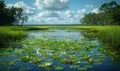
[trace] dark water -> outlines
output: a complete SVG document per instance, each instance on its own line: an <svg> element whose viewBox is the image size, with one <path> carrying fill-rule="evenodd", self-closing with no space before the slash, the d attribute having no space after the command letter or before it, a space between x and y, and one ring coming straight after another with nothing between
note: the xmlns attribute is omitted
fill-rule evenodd
<svg viewBox="0 0 120 71"><path fill-rule="evenodd" d="M120 71L120 65L119 63L115 61L113 62L111 56L107 54L107 51L104 51L103 45L102 44L99 40L98 38L90 39L87 38L83 36L83 32L77 31L79 30L67 29L48 29L50 30L34 31L28 32L28 36L21 42L22 46L19 48L9 48L1 49L0 56L0 71Z"/></svg>

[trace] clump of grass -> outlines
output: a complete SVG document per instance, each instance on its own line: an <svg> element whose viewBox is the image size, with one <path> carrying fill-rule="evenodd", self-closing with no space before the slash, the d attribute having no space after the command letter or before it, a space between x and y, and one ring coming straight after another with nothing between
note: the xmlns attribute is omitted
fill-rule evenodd
<svg viewBox="0 0 120 71"><path fill-rule="evenodd" d="M112 57L111 61L115 61L119 62L120 58L120 51L119 53L120 49L120 26L76 26L72 28L75 28L85 30L84 32L83 30L84 36L85 36L91 39L92 38L99 38L103 43L105 45L104 48L105 50L103 51L108 53L106 54L109 54L111 57L112 55ZM101 51L101 49L98 50Z"/></svg>
<svg viewBox="0 0 120 71"><path fill-rule="evenodd" d="M9 26L1 26L0 29L0 41L1 39L0 43L1 47L4 47L8 45L12 42L19 40L25 37L26 35L25 31L19 30L21 29L16 29L16 30L12 28L19 28L14 26L13 27Z"/></svg>
<svg viewBox="0 0 120 71"><path fill-rule="evenodd" d="M103 40L101 41L105 44L108 44L109 46L119 48L120 46L120 26L75 26L77 27L73 27L76 28L81 29L88 30L87 33L83 34L86 36L91 37L97 37L101 40ZM92 35L94 35L95 33L95 36ZM92 32L92 33L91 34L91 32ZM97 33L98 34L96 34L96 33Z"/></svg>
<svg viewBox="0 0 120 71"><path fill-rule="evenodd" d="M120 46L120 27L115 26L113 27L109 27L111 26L107 27L102 28L102 30L99 30L99 34L98 32L99 35L98 36L103 42L108 44L113 47L119 48Z"/></svg>
<svg viewBox="0 0 120 71"><path fill-rule="evenodd" d="M48 26L24 26L20 29L28 31L37 30L47 30L48 28Z"/></svg>

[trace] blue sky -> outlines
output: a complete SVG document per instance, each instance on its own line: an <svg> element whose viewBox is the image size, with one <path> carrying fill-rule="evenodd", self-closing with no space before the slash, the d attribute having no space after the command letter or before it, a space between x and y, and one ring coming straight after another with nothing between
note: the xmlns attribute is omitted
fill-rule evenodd
<svg viewBox="0 0 120 71"><path fill-rule="evenodd" d="M113 1L113 0L5 0L5 4L6 3L8 8L12 7L12 6L16 7L23 8L23 13L29 17L28 22L25 23L28 24L79 24L80 22L79 23L80 17L81 19L84 15L85 14L90 12L99 13L99 12L98 8L104 3L110 2ZM120 4L120 0L114 0L115 1Z"/></svg>

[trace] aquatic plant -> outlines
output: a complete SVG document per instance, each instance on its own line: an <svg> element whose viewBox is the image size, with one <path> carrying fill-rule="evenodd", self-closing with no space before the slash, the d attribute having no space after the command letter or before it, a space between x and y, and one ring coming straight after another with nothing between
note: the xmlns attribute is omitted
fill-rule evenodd
<svg viewBox="0 0 120 71"><path fill-rule="evenodd" d="M50 37L42 35L40 38L28 39L23 40L21 43L23 44L21 48L17 48L11 49L7 48L5 52L8 53L6 54L4 53L0 53L0 55L2 55L8 58L8 56L13 55L12 57L15 57L17 59L16 62L31 63L43 68L53 68L57 70L61 70L66 68L66 67L75 69L80 70L87 70L88 68L92 68L94 64L100 64L102 59L103 61L105 57L105 55L102 55L103 48L99 47L99 42L98 44L97 40L92 40L83 38L75 40L71 40L67 41L63 39L61 40L53 40L51 39L56 39L56 37ZM72 39L70 36L69 39ZM6 55L8 54L9 54L10 55ZM96 61L97 60L99 61ZM14 66L14 63L13 64Z"/></svg>

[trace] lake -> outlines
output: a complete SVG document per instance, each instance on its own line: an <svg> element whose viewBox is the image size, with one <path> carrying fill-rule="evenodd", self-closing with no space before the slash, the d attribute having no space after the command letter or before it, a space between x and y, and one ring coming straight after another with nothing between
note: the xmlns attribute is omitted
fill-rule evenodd
<svg viewBox="0 0 120 71"><path fill-rule="evenodd" d="M73 29L51 28L47 30L28 31L28 36L23 40L17 44L8 48L1 48L0 53L0 71L120 71L120 63L112 59L115 57L108 54L109 51L105 49L104 50L104 46L101 41L97 38L88 38L84 36L83 37L84 31Z"/></svg>

